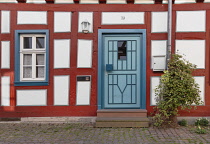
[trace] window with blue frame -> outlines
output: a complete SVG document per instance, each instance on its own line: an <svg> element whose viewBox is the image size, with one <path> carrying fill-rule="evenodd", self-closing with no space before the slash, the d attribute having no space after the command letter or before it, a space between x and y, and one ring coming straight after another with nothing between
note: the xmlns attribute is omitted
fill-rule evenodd
<svg viewBox="0 0 210 144"><path fill-rule="evenodd" d="M16 30L15 33L15 86L39 86L48 85L49 65L49 30Z"/></svg>

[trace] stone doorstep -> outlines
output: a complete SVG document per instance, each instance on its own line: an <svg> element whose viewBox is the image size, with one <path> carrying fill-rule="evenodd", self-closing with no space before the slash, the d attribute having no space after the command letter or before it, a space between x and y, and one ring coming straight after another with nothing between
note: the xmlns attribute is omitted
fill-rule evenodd
<svg viewBox="0 0 210 144"><path fill-rule="evenodd" d="M129 117L125 118L127 117L97 117L96 120L96 122L149 122L149 118L145 117L141 117L137 118Z"/></svg>
<svg viewBox="0 0 210 144"><path fill-rule="evenodd" d="M102 110L97 110L97 114L98 112L101 113L147 113L147 110L143 109L100 109Z"/></svg>

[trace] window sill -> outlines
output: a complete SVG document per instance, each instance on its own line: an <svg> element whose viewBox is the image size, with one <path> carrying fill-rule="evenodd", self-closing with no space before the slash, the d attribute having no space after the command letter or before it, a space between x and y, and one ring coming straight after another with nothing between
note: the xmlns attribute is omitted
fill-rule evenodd
<svg viewBox="0 0 210 144"><path fill-rule="evenodd" d="M49 83L44 81L45 82L39 82L41 81L37 82L14 82L14 85L17 86L45 86L49 85Z"/></svg>

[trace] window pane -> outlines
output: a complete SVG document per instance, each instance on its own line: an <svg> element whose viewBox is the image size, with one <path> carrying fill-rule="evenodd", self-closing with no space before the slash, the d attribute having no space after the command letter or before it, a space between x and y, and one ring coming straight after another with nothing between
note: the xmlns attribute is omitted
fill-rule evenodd
<svg viewBox="0 0 210 144"><path fill-rule="evenodd" d="M23 65L32 65L32 54L24 54L23 57Z"/></svg>
<svg viewBox="0 0 210 144"><path fill-rule="evenodd" d="M32 37L24 37L24 49L32 49Z"/></svg>
<svg viewBox="0 0 210 144"><path fill-rule="evenodd" d="M37 66L36 69L36 78L44 78L44 66Z"/></svg>
<svg viewBox="0 0 210 144"><path fill-rule="evenodd" d="M23 67L23 78L32 78L32 67Z"/></svg>
<svg viewBox="0 0 210 144"><path fill-rule="evenodd" d="M36 37L36 47L37 49L41 49L45 47L44 37Z"/></svg>
<svg viewBox="0 0 210 144"><path fill-rule="evenodd" d="M127 41L118 41L118 60L126 60L127 54L127 53L126 50L127 52L126 47Z"/></svg>
<svg viewBox="0 0 210 144"><path fill-rule="evenodd" d="M44 63L45 58L44 60L44 54L37 54L36 57L36 65L44 65L45 61Z"/></svg>

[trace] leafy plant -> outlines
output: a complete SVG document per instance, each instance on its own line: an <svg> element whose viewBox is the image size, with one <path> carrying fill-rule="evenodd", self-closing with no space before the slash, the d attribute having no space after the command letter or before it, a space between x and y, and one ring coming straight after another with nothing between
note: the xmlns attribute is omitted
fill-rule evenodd
<svg viewBox="0 0 210 144"><path fill-rule="evenodd" d="M206 134L207 132L207 130L206 129L199 126L195 129L195 133L202 134Z"/></svg>
<svg viewBox="0 0 210 144"><path fill-rule="evenodd" d="M200 118L195 121L195 126L208 126L209 122L210 121L206 118Z"/></svg>
<svg viewBox="0 0 210 144"><path fill-rule="evenodd" d="M188 123L186 119L181 119L183 120L179 121L179 125L182 126L187 126Z"/></svg>
<svg viewBox="0 0 210 144"><path fill-rule="evenodd" d="M187 110L191 109L193 104L195 109L195 105L199 105L202 104L200 97L200 93L199 86L195 81L192 75L192 71L196 68L196 66L189 62L185 60L182 56L178 54L174 54L170 60L168 64L168 70L163 72L165 73L160 77L160 83L155 90L157 105L154 109L155 111L153 118L153 121L154 125L159 127L166 126L177 126L177 117L179 110Z"/></svg>

